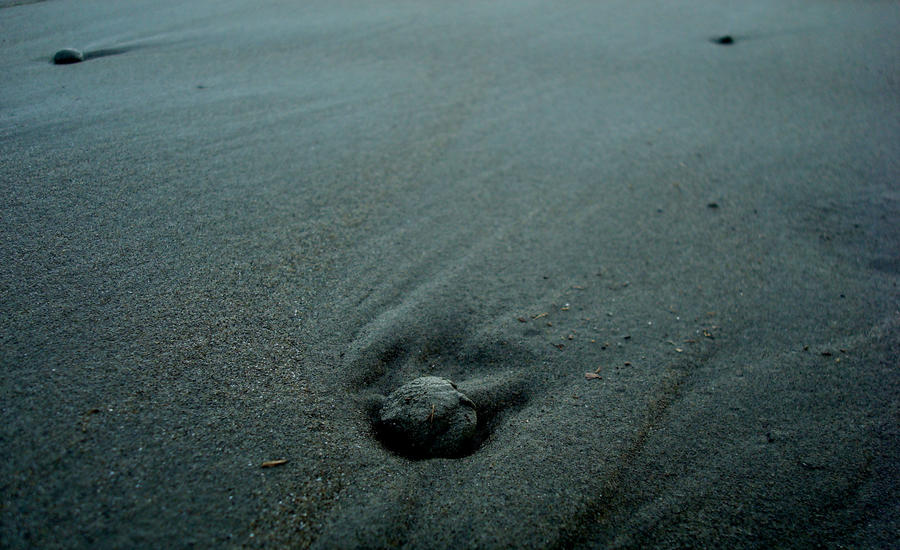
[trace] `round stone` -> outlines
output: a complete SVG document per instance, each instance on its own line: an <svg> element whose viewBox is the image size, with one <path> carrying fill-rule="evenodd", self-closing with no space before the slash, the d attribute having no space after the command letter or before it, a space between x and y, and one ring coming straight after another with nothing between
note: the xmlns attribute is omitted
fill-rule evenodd
<svg viewBox="0 0 900 550"><path fill-rule="evenodd" d="M84 60L84 56L81 51L73 48L66 48L56 52L53 57L53 64L71 64L80 62Z"/></svg>
<svg viewBox="0 0 900 550"><path fill-rule="evenodd" d="M399 453L414 457L447 457L460 456L470 449L477 425L476 405L456 388L454 383L444 378L428 376L415 379L401 386L389 395L382 404L377 425L378 430L387 445Z"/></svg>

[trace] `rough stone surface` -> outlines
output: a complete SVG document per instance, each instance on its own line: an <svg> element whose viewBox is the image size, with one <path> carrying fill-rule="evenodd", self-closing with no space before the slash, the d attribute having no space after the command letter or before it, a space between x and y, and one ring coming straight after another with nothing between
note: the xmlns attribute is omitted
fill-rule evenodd
<svg viewBox="0 0 900 550"><path fill-rule="evenodd" d="M456 385L447 379L429 376L415 379L403 385L389 395L383 403L379 414L378 427L380 434L388 445L399 453L415 457L449 457L463 455L469 448L477 427L477 417L475 404L457 389Z"/></svg>
<svg viewBox="0 0 900 550"><path fill-rule="evenodd" d="M56 52L53 57L53 64L68 64L80 62L84 60L84 54L79 50L72 48L66 48Z"/></svg>

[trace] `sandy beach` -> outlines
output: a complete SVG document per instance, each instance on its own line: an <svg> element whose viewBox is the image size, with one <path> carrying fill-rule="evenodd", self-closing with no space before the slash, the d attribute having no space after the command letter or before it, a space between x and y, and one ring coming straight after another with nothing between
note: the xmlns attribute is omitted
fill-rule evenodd
<svg viewBox="0 0 900 550"><path fill-rule="evenodd" d="M409 1L51 1L0 4L0 548L891 548L900 535L900 3L888 1ZM386 395L422 375L451 379L477 411L477 433L460 457L411 458L384 444L375 427ZM59 66L50 61L63 48L78 49L85 61Z"/></svg>

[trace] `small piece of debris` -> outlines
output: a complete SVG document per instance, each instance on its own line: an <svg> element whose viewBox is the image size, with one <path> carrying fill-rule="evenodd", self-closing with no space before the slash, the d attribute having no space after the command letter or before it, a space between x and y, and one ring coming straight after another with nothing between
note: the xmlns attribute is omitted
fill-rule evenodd
<svg viewBox="0 0 900 550"><path fill-rule="evenodd" d="M725 35L711 39L711 43L712 42L719 45L732 45L734 42L734 38L730 35Z"/></svg>
<svg viewBox="0 0 900 550"><path fill-rule="evenodd" d="M263 462L261 465L262 468L269 468L279 466L284 464L289 461L285 459L278 459L276 460L271 460Z"/></svg>
<svg viewBox="0 0 900 550"><path fill-rule="evenodd" d="M630 366L633 364L629 361L625 361L624 364L624 366Z"/></svg>
<svg viewBox="0 0 900 550"><path fill-rule="evenodd" d="M594 372L586 372L584 376L585 376L585 378L589 380L594 379L601 379L602 377L598 374Z"/></svg>
<svg viewBox="0 0 900 550"><path fill-rule="evenodd" d="M82 419L81 432L87 432L88 420L92 415L100 413L102 411L98 408L92 408L86 412L82 415Z"/></svg>
<svg viewBox="0 0 900 550"><path fill-rule="evenodd" d="M807 462L801 459L798 459L798 463L803 469L810 470L823 470L827 468L824 465Z"/></svg>
<svg viewBox="0 0 900 550"><path fill-rule="evenodd" d="M548 315L548 313L546 312L542 312L542 313L532 316L533 321L534 320L539 319Z"/></svg>
<svg viewBox="0 0 900 550"><path fill-rule="evenodd" d="M517 320L522 323L526 323L527 321L527 319L523 317L518 317Z"/></svg>
<svg viewBox="0 0 900 550"><path fill-rule="evenodd" d="M715 209L719 207L718 203L714 202L711 202L707 204L707 206L708 208Z"/></svg>

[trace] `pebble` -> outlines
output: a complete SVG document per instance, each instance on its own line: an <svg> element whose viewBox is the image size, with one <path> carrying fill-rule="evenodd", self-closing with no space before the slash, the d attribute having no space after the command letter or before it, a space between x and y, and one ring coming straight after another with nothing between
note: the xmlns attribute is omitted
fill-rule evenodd
<svg viewBox="0 0 900 550"><path fill-rule="evenodd" d="M457 390L457 386L449 380L433 376L426 376L411 381L399 387L386 398L382 405L376 427L388 446L400 454L416 458L445 457L461 456L469 450L477 427L476 405L466 396Z"/></svg>
<svg viewBox="0 0 900 550"><path fill-rule="evenodd" d="M56 52L53 57L53 64L71 64L80 62L84 60L84 54L79 50L72 48L66 48Z"/></svg>

